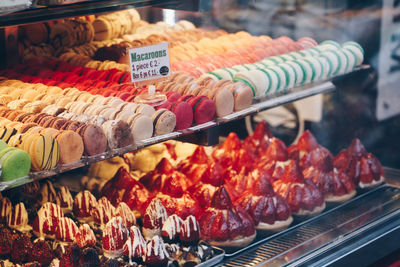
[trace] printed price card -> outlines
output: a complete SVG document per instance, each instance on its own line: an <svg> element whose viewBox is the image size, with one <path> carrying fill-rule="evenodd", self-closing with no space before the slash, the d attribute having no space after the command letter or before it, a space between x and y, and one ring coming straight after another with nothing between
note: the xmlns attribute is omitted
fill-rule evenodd
<svg viewBox="0 0 400 267"><path fill-rule="evenodd" d="M131 73L131 80L136 83L146 81L158 79L170 76L169 51L167 42L163 42L155 45L129 49L129 54Z"/></svg>

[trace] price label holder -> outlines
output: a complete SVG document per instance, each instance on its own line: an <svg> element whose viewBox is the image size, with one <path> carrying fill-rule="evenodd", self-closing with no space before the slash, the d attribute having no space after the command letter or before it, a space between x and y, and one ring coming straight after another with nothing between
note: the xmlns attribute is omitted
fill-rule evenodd
<svg viewBox="0 0 400 267"><path fill-rule="evenodd" d="M138 86L153 83L153 84L169 76L171 72L170 69L168 42L163 42L158 44L154 45L135 48L129 49L129 57L130 63L131 79L134 84Z"/></svg>

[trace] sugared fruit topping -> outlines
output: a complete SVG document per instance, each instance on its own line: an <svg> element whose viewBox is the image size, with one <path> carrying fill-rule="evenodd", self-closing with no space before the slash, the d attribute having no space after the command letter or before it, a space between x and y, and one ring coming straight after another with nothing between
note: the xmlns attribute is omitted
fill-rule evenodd
<svg viewBox="0 0 400 267"><path fill-rule="evenodd" d="M220 186L215 192L211 201L211 206L216 208L219 209L229 209L231 206L232 208L232 203L228 193L225 188L224 186Z"/></svg>
<svg viewBox="0 0 400 267"><path fill-rule="evenodd" d="M100 198L97 204L91 211L91 215L95 223L99 225L103 225L107 223L114 215L115 213L115 209L113 205L111 203L106 197L101 197L103 198Z"/></svg>

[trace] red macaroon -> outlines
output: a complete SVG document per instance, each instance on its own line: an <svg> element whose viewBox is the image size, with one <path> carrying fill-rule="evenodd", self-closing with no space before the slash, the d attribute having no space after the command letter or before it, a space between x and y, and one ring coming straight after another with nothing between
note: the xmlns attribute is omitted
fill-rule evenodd
<svg viewBox="0 0 400 267"><path fill-rule="evenodd" d="M184 101L177 101L171 105L170 110L175 114L176 118L176 130L182 130L188 128L192 125L193 121L193 111L191 105Z"/></svg>
<svg viewBox="0 0 400 267"><path fill-rule="evenodd" d="M173 102L179 101L178 100L181 96L182 95L174 91L170 91L166 93L166 94L168 101Z"/></svg>
<svg viewBox="0 0 400 267"><path fill-rule="evenodd" d="M208 98L204 96L197 96L188 100L188 102L191 106L193 111L194 119L194 120L196 124L200 124L213 120L214 117L216 112L216 107L215 102Z"/></svg>

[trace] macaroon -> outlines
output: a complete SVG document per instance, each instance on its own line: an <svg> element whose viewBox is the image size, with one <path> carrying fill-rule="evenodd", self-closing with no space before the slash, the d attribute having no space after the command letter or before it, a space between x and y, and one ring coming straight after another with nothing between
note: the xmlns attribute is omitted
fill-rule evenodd
<svg viewBox="0 0 400 267"><path fill-rule="evenodd" d="M1 180L4 181L10 181L22 177L27 176L29 172L31 165L31 160L29 154L23 150L12 147L8 147L0 150Z"/></svg>

